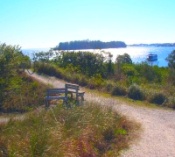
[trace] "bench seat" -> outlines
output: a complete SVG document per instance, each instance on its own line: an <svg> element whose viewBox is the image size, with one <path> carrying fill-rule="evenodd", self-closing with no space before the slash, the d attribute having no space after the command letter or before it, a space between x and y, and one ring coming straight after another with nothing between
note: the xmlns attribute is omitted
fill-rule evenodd
<svg viewBox="0 0 175 157"><path fill-rule="evenodd" d="M63 100L63 102L67 107L68 105L68 94L71 94L71 98L73 98L73 94L75 94L76 98L76 101L77 105L82 104L84 100L84 96L85 92L84 91L80 91L79 89L79 85L73 84L65 84L65 88L55 88L47 89L46 95L45 97L45 101L46 103L45 104L46 108L50 106L50 101L53 100ZM81 99L81 100L79 99L80 97Z"/></svg>
<svg viewBox="0 0 175 157"><path fill-rule="evenodd" d="M60 100L58 99L66 100L67 98L63 96L46 96L45 99L48 100L53 100L55 99Z"/></svg>

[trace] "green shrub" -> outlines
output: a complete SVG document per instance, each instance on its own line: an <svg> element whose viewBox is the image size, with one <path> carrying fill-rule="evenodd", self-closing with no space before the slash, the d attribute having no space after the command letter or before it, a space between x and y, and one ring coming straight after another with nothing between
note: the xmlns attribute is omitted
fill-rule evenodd
<svg viewBox="0 0 175 157"><path fill-rule="evenodd" d="M164 103L167 99L165 95L162 93L154 93L151 97L149 101L152 103L159 104L160 105Z"/></svg>
<svg viewBox="0 0 175 157"><path fill-rule="evenodd" d="M138 73L137 72L133 65L131 64L126 64L122 66L122 71L125 75L130 76L134 76Z"/></svg>
<svg viewBox="0 0 175 157"><path fill-rule="evenodd" d="M79 79L77 83L82 86L84 86L88 85L88 78L83 75L79 75Z"/></svg>
<svg viewBox="0 0 175 157"><path fill-rule="evenodd" d="M63 73L59 68L54 66L55 65L44 63L37 63L35 68L38 73L43 73L47 75L54 76L58 78L63 78Z"/></svg>
<svg viewBox="0 0 175 157"><path fill-rule="evenodd" d="M104 85L104 81L100 74L96 74L96 75L90 78L88 85L90 89L93 89L102 87Z"/></svg>
<svg viewBox="0 0 175 157"><path fill-rule="evenodd" d="M116 86L114 87L113 87L111 95L112 93L112 95L125 96L127 93L126 87L125 89L123 86Z"/></svg>
<svg viewBox="0 0 175 157"><path fill-rule="evenodd" d="M167 106L171 108L175 109L175 97L170 97L168 101L168 103L166 103L166 107Z"/></svg>
<svg viewBox="0 0 175 157"><path fill-rule="evenodd" d="M2 105L1 110L4 112L24 112L37 107L44 104L44 100L46 88L46 86L42 84L37 82L33 79L24 74L20 74L22 75L17 76L22 78L21 84L17 86L15 83L15 89L12 85L10 89L9 87L6 93L6 98L2 103Z"/></svg>
<svg viewBox="0 0 175 157"><path fill-rule="evenodd" d="M110 93L111 93L114 86L113 83L109 82L106 82L104 89L104 91L106 91Z"/></svg>
<svg viewBox="0 0 175 157"><path fill-rule="evenodd" d="M175 69L170 69L169 71L168 82L174 86L175 86Z"/></svg>
<svg viewBox="0 0 175 157"><path fill-rule="evenodd" d="M144 100L145 98L145 96L143 92L138 85L134 84L130 86L128 92L128 97L135 100Z"/></svg>

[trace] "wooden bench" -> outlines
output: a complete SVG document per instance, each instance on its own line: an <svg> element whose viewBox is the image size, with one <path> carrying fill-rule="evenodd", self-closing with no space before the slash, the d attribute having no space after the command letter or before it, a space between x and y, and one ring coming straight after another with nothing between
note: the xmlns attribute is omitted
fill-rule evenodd
<svg viewBox="0 0 175 157"><path fill-rule="evenodd" d="M85 92L84 91L80 91L79 89L79 85L75 84L66 83L65 85L65 89L66 91L65 96L68 97L68 94L71 94L71 98L73 98L73 92L75 94L76 98L77 105L81 104L79 102L80 102L79 98L81 98L81 103L84 101L84 94Z"/></svg>
<svg viewBox="0 0 175 157"><path fill-rule="evenodd" d="M63 100L63 105L64 103L67 107L68 104L67 103L68 99L66 93L66 89L64 88L54 88L50 89L47 89L46 95L45 99L46 103L45 105L47 109L50 105L50 101L53 100Z"/></svg>

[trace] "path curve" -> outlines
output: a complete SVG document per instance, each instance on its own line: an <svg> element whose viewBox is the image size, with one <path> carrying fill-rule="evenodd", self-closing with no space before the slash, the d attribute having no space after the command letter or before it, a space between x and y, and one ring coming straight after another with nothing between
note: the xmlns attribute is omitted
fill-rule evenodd
<svg viewBox="0 0 175 157"><path fill-rule="evenodd" d="M129 149L121 153L121 157L175 157L175 111L167 109L160 109L141 107L133 105L127 105L126 103L118 101L119 100L111 98L107 98L94 94L95 93L86 92L85 97L86 100L88 100L96 102L102 105L108 105L113 106L114 110L115 110L129 118L129 119L137 122L141 124L142 130L141 134L139 139L138 139L132 143L131 144ZM46 84L50 84L57 88L62 87L64 87L65 82L62 80L57 79L53 77L45 77L41 75L35 74L34 74L30 76L34 78L37 80Z"/></svg>
<svg viewBox="0 0 175 157"><path fill-rule="evenodd" d="M131 144L129 149L126 151L122 152L121 157L175 157L175 111L167 109L149 108L136 106L134 105L128 105L119 101L116 99L109 98L105 98L101 96L95 96L94 94L86 92L85 97L86 100L89 100L97 102L101 104L102 105L108 105L113 106L113 109L129 118L131 120L133 120L141 124L142 128L142 132L139 139ZM49 83L58 88L59 87L64 87L65 82L61 80L57 79L53 77L46 77L48 78L35 74L32 77L44 83Z"/></svg>
<svg viewBox="0 0 175 157"><path fill-rule="evenodd" d="M142 130L142 132L139 139L132 143L130 147L127 151L122 152L121 157L175 157L175 111L168 109L149 108L136 106L128 105L119 101L116 99L109 98L105 98L101 96L86 92L85 97L86 100L90 100L96 102L97 102L102 105L108 105L113 106L114 109L131 120L133 120L141 124ZM52 87L64 87L64 81L57 79L53 77L44 77L40 75L34 74L32 77L44 83L48 83L52 85L54 86Z"/></svg>

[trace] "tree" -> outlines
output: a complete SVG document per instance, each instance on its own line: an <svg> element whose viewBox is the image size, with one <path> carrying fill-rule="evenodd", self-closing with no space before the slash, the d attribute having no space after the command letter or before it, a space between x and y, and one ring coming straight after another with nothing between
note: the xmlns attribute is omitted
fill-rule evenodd
<svg viewBox="0 0 175 157"><path fill-rule="evenodd" d="M117 66L117 72L118 76L117 76L120 80L121 76L121 70L122 64L132 64L132 61L129 55L129 54L126 53L122 55L118 55L115 62L116 62Z"/></svg>
<svg viewBox="0 0 175 157"><path fill-rule="evenodd" d="M22 70L23 66L22 65L27 63L28 61L29 63L29 57L23 55L22 52L18 46L13 46L4 44L0 44L0 111L4 109L11 108L12 108L16 105L21 105L24 100L26 97L24 90L26 91L23 87L24 84L25 86L24 78L22 74L23 68Z"/></svg>
<svg viewBox="0 0 175 157"><path fill-rule="evenodd" d="M53 56L53 54L52 50L51 50L47 52L43 52L43 51L35 53L35 59L38 61L44 62L48 62Z"/></svg>
<svg viewBox="0 0 175 157"><path fill-rule="evenodd" d="M132 61L129 55L129 54L126 53L122 55L118 55L118 57L116 59L116 63L123 64L123 63L132 64Z"/></svg>
<svg viewBox="0 0 175 157"><path fill-rule="evenodd" d="M169 69L170 68L175 70L175 50L171 52L166 59L168 62Z"/></svg>
<svg viewBox="0 0 175 157"><path fill-rule="evenodd" d="M170 69L169 76L169 81L170 79L169 83L170 81L174 86L175 84L175 50L173 50L166 59L168 62L168 66Z"/></svg>

